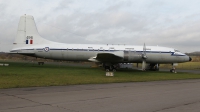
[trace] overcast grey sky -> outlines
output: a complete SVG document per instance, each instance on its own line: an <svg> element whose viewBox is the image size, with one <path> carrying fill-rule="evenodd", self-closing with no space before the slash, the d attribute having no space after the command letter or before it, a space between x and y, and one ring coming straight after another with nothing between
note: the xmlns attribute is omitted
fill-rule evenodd
<svg viewBox="0 0 200 112"><path fill-rule="evenodd" d="M47 39L54 41L66 43L93 44L119 44L142 45L145 43L147 45L156 45L170 47L178 49L184 52L188 52L199 51L200 45L200 0L0 0L0 51L8 51L11 47L16 35L19 20L20 16L25 14L34 16L40 35Z"/></svg>

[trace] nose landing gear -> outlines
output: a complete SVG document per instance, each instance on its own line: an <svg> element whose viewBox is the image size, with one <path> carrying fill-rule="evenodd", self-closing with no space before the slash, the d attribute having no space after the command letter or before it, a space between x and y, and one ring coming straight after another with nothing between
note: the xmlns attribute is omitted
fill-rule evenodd
<svg viewBox="0 0 200 112"><path fill-rule="evenodd" d="M170 72L173 73L177 73L176 70L175 66L179 65L177 63L173 63L172 65L172 69L170 69Z"/></svg>

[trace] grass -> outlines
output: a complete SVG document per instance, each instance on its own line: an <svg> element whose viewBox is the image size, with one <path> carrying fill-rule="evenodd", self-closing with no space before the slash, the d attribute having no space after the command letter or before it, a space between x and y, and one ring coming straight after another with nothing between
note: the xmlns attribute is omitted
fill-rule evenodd
<svg viewBox="0 0 200 112"><path fill-rule="evenodd" d="M152 71L144 72L136 70L120 70L116 72L114 77L106 77L105 75L105 71L99 68L83 67L78 66L80 67L67 66L63 65L61 66L50 64L46 64L42 66L41 66L34 64L30 64L15 62L7 62L11 65L7 67L5 66L0 66L0 88L13 88L30 87L51 86L73 85L82 84L94 84L111 83L132 82L151 81L168 80L189 79L195 79L200 78L200 74L182 73L177 73L175 74L167 72L158 72Z"/></svg>
<svg viewBox="0 0 200 112"><path fill-rule="evenodd" d="M185 63L178 63L178 66L176 66L176 69L181 69L194 70L200 70L200 62L187 62ZM160 64L160 68L171 69L172 67L172 65L170 64ZM141 62L139 65L139 68L141 68ZM133 66L138 66L135 64L133 64Z"/></svg>
<svg viewBox="0 0 200 112"><path fill-rule="evenodd" d="M178 69L191 69L189 70L196 69L200 69L200 62L189 62L185 63L179 63L178 66L175 67ZM171 65L169 64L165 64L161 65L161 68L171 68Z"/></svg>

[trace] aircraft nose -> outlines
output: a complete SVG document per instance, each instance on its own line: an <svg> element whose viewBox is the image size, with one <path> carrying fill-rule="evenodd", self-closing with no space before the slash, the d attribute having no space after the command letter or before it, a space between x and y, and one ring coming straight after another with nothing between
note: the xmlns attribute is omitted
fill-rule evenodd
<svg viewBox="0 0 200 112"><path fill-rule="evenodd" d="M192 59L193 58L189 57L189 61L192 61Z"/></svg>

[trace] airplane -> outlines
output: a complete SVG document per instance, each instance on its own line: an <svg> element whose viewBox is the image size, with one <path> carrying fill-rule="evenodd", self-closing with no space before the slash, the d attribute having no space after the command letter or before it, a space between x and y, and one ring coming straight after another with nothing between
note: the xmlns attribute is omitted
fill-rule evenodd
<svg viewBox="0 0 200 112"><path fill-rule="evenodd" d="M124 45L126 44L120 45L111 45L105 44L107 45L87 44L74 44L54 42L49 40L45 39L39 35L33 16L24 14L26 15L21 16L18 26L17 35L13 44L13 49L9 53L19 54L36 57L37 58L53 59L57 60L76 61L89 61L102 64L106 71L116 71L117 67L116 65L120 63L142 63L142 70L149 68L153 70L159 70L159 64L173 64L187 62L192 60L192 58L183 53L176 49L172 48L157 46L146 46L145 44L142 46ZM175 68L174 66L170 71L175 73Z"/></svg>

